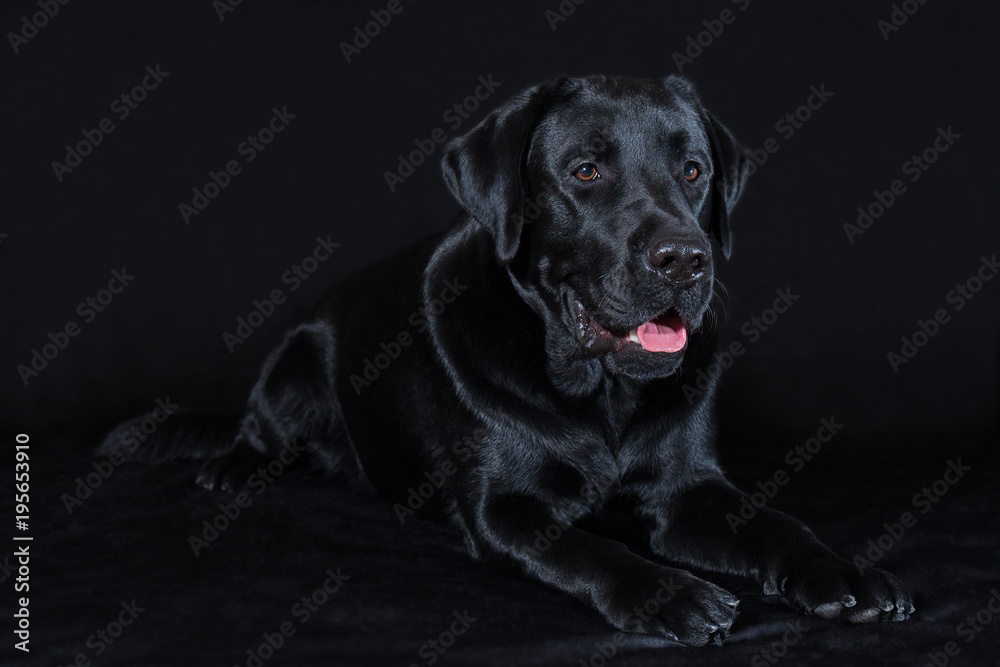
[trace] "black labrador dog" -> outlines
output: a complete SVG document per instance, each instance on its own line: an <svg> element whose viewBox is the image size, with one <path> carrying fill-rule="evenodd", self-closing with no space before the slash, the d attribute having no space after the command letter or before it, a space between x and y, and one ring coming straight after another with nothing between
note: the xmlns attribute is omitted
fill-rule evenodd
<svg viewBox="0 0 1000 667"><path fill-rule="evenodd" d="M651 81L598 76L553 81L524 91L448 146L442 162L447 185L465 211L445 235L433 237L342 282L321 301L310 320L291 331L267 361L241 418L191 412L174 415L130 458L152 461L174 458L203 459L199 484L234 491L285 447L300 447L319 468L370 485L402 507L443 516L461 532L472 557L511 565L525 575L579 598L620 630L659 634L693 646L722 641L737 614L738 598L720 587L662 561L751 579L765 595L776 595L803 612L853 622L906 619L914 610L910 596L893 575L873 569L861 574L793 518L767 507L735 534L727 520L747 497L724 478L713 453L712 389L691 400L682 394L716 349L708 314L714 279L713 236L725 258L732 248L729 217L747 178L748 159L729 131L705 110L689 83L677 77ZM627 510L646 531L650 558L585 527L588 520L611 510ZM111 432L102 449L121 452L131 421Z"/></svg>

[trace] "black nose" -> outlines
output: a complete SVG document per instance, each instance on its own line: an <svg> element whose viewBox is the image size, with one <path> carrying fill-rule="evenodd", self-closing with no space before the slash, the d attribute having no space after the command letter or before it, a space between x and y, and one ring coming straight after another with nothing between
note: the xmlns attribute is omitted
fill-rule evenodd
<svg viewBox="0 0 1000 667"><path fill-rule="evenodd" d="M648 267L666 280L680 284L690 283L702 277L708 269L711 261L708 253L698 242L676 242L663 240L654 243L649 249L646 260Z"/></svg>

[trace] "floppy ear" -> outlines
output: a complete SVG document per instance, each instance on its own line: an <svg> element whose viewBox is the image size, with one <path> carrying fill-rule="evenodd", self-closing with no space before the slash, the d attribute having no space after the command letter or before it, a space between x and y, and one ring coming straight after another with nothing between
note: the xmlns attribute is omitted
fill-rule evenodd
<svg viewBox="0 0 1000 667"><path fill-rule="evenodd" d="M710 141L714 167L713 174L711 211L711 231L718 239L724 258L729 259L732 247L732 234L729 222L729 216L737 202L749 175L750 165L745 149L735 139L730 131L702 107L703 122Z"/></svg>
<svg viewBox="0 0 1000 667"><path fill-rule="evenodd" d="M732 234L729 222L729 217L742 191L750 172L750 164L746 150L734 137L730 131L705 109L691 83L683 77L672 75L665 80L665 85L670 89L695 106L699 114L711 147L713 166L713 180L711 184L710 221L710 230L719 242L724 258L729 259L732 247Z"/></svg>
<svg viewBox="0 0 1000 667"><path fill-rule="evenodd" d="M526 186L527 156L534 130L556 94L569 93L568 78L529 88L490 114L468 133L451 141L445 151L442 164L445 181L453 196L474 219L489 230L495 241L497 257L501 264L510 264L518 250L523 222L523 210Z"/></svg>

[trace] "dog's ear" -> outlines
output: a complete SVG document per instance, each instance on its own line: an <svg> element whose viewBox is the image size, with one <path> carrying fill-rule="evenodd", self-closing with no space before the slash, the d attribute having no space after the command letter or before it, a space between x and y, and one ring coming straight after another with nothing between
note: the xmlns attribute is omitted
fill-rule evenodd
<svg viewBox="0 0 1000 667"><path fill-rule="evenodd" d="M711 209L711 231L718 239L724 258L729 259L732 248L732 235L729 217L741 194L750 172L750 163L745 148L737 142L731 132L703 108L703 121L710 141L714 166Z"/></svg>
<svg viewBox="0 0 1000 667"><path fill-rule="evenodd" d="M571 79L560 79L525 90L491 113L468 133L451 141L446 148L442 161L442 167L446 183L453 196L472 217L489 230L495 241L497 257L501 264L509 264L517 253L521 236L527 173L527 156L533 134L540 120L555 98L568 95L575 87Z"/></svg>
<svg viewBox="0 0 1000 667"><path fill-rule="evenodd" d="M697 109L710 144L713 164L713 180L711 184L710 221L710 230L719 242L723 255L726 259L730 258L732 247L732 236L729 217L739 198L750 172L750 163L746 150L734 137L730 131L705 109L690 82L682 77L674 75L666 79L665 86L690 102Z"/></svg>

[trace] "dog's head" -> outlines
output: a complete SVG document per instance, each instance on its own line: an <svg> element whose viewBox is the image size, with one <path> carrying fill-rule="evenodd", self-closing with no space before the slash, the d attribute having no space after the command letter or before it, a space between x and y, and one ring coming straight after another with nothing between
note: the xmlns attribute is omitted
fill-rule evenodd
<svg viewBox="0 0 1000 667"><path fill-rule="evenodd" d="M572 341L586 357L599 357L608 371L647 380L676 372L687 346L688 331L699 329L713 295L714 263L710 240L713 236L727 259L732 245L729 217L748 175L748 160L730 132L706 111L687 80L673 76L661 81L603 77L557 80L525 91L495 111L469 133L451 142L442 161L447 184L462 206L494 236L497 257L543 313L548 328L563 327L562 337Z"/></svg>

